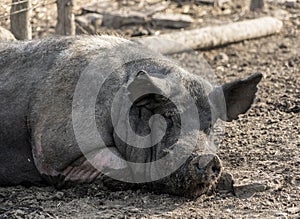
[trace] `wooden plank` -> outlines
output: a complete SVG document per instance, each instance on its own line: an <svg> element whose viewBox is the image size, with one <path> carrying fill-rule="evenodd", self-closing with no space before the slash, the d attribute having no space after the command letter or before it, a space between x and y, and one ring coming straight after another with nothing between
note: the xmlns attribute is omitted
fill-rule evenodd
<svg viewBox="0 0 300 219"><path fill-rule="evenodd" d="M12 0L12 5L10 13L11 13L10 18L11 27L11 31L17 40L28 40L32 39L31 15L32 14L31 6L32 8L31 0L23 1L25 0Z"/></svg>
<svg viewBox="0 0 300 219"><path fill-rule="evenodd" d="M73 8L75 3L75 0L57 0L57 9L58 13L57 17L56 34L63 35L75 35L75 17L73 12Z"/></svg>
<svg viewBox="0 0 300 219"><path fill-rule="evenodd" d="M264 5L264 0L251 0L250 5L250 10L252 11L259 10L263 9Z"/></svg>

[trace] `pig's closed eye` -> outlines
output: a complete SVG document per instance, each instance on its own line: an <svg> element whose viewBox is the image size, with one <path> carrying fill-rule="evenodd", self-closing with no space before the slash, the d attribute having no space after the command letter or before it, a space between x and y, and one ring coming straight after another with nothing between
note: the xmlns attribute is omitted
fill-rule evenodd
<svg viewBox="0 0 300 219"><path fill-rule="evenodd" d="M176 115L176 112L174 111L168 111L163 114L165 117L171 117Z"/></svg>

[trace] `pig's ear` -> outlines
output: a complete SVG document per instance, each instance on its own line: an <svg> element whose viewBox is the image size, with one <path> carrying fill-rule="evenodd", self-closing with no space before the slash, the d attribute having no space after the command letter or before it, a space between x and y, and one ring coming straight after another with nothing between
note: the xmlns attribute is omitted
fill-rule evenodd
<svg viewBox="0 0 300 219"><path fill-rule="evenodd" d="M137 73L131 80L127 88L129 92L129 97L131 101L134 101L146 95L151 94L159 94L163 96L167 96L167 98L170 94L170 86L167 81L166 79L153 76L150 76L147 72L142 70Z"/></svg>
<svg viewBox="0 0 300 219"><path fill-rule="evenodd" d="M262 78L262 73L255 73L247 78L240 80L238 80L228 83L216 88L209 94L209 98L213 109L219 118L225 121L231 121L238 118L238 115L247 112L254 100L257 89L257 85Z"/></svg>

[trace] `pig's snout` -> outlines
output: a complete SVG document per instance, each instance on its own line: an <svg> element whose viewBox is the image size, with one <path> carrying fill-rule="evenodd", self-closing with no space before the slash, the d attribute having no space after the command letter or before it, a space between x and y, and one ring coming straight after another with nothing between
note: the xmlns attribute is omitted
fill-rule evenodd
<svg viewBox="0 0 300 219"><path fill-rule="evenodd" d="M206 154L200 156L197 162L194 163L195 167L195 171L202 176L208 177L210 180L214 180L218 178L220 176L221 172L221 166L222 168L221 162L217 155L210 154Z"/></svg>
<svg viewBox="0 0 300 219"><path fill-rule="evenodd" d="M208 192L212 185L219 179L221 174L222 168L221 162L217 155L209 154L198 154L194 153L184 165L183 165L168 178L164 178L161 180L155 182L155 187L162 189L167 192L172 194L184 196L191 198L195 198L199 196Z"/></svg>

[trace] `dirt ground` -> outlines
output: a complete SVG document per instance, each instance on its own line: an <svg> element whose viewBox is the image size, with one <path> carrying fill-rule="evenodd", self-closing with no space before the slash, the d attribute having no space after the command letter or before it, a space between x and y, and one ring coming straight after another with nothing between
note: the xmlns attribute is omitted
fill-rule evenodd
<svg viewBox="0 0 300 219"><path fill-rule="evenodd" d="M0 218L90 218L125 218L129 217L138 218L172 218L266 218L300 218L300 80L300 3L293 5L277 4L267 1L266 7L263 12L251 13L245 9L246 1L237 1L225 6L221 9L208 6L194 6L191 10L192 16L197 17L197 10L207 11L201 17L202 21L198 26L205 26L212 23L222 23L266 15L274 15L284 20L284 27L280 34L230 45L201 52L214 70L220 82L226 82L243 77L258 71L263 73L263 79L259 86L259 90L254 105L247 114L240 116L239 120L225 124L226 128L222 136L218 153L223 163L225 170L230 172L234 177L236 185L259 183L266 186L264 191L255 193L249 197L240 197L230 193L215 193L208 195L204 195L195 200L178 197L165 194L159 195L146 191L118 191L100 190L97 185L84 185L59 191L51 187L40 188L36 187L25 188L20 186L4 188L0 188ZM173 57L184 61L183 65L191 71L197 71L197 64L194 57L187 54L180 54ZM53 25L48 26L47 34L53 32ZM7 21L2 21L2 25L8 25ZM180 12L183 7L174 8ZM45 27L45 22L41 22L40 26ZM35 34L38 29L34 26Z"/></svg>

